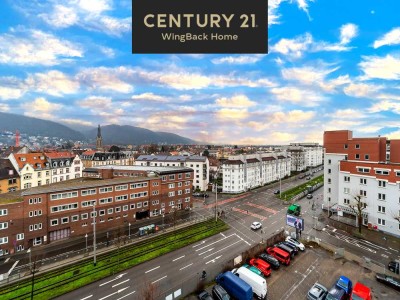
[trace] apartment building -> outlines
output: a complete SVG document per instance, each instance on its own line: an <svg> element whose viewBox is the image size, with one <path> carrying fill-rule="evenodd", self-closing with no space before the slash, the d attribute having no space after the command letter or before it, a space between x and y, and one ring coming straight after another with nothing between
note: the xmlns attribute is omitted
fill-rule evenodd
<svg viewBox="0 0 400 300"><path fill-rule="evenodd" d="M288 147L287 152L289 156L290 154L291 160L291 171L295 171L299 172L303 171L307 169L306 158L306 152L302 149L299 147Z"/></svg>
<svg viewBox="0 0 400 300"><path fill-rule="evenodd" d="M262 153L260 154L241 155L231 156L222 163L223 185L223 192L230 193L240 193L259 186L290 176L291 172L291 157L283 153Z"/></svg>
<svg viewBox="0 0 400 300"><path fill-rule="evenodd" d="M363 225L400 237L400 222L394 218L400 217L400 140L389 140L385 137L359 138L354 138L352 132L348 130L339 131L325 131L324 136L324 205L337 210L338 217L350 217L354 220L356 213L349 207L355 203L355 197L361 197L361 201L364 208L362 212Z"/></svg>
<svg viewBox="0 0 400 300"><path fill-rule="evenodd" d="M84 177L31 188L26 190L4 194L0 194L0 255L11 254L35 246L51 243L55 241L92 233L94 220L98 231L106 231L127 226L137 220L164 214L168 214L176 210L189 208L191 203L191 195L193 175L193 170L189 168L167 167L159 168L139 166L105 166L84 170Z"/></svg>
<svg viewBox="0 0 400 300"><path fill-rule="evenodd" d="M50 152L48 153L44 153L45 156L50 165L51 171L51 183L53 183L82 177L83 164L79 156L69 152Z"/></svg>
<svg viewBox="0 0 400 300"><path fill-rule="evenodd" d="M133 151L108 152L104 152L92 150L88 150L83 152L80 157L83 163L83 167L86 168L109 165L134 165L134 155Z"/></svg>
<svg viewBox="0 0 400 300"><path fill-rule="evenodd" d="M141 155L135 160L135 165L140 166L178 166L190 168L194 169L193 186L194 189L198 189L202 191L206 191L208 187L210 167L208 158L205 156L199 156L195 155L191 156L152 155Z"/></svg>
<svg viewBox="0 0 400 300"><path fill-rule="evenodd" d="M304 153L305 166L311 168L322 165L323 163L323 147L317 143L291 143L289 148L292 147L297 147L303 151Z"/></svg>
<svg viewBox="0 0 400 300"><path fill-rule="evenodd" d="M18 174L15 169L11 163L8 159L0 159L0 194L2 193L6 193L16 191L20 189L20 179Z"/></svg>

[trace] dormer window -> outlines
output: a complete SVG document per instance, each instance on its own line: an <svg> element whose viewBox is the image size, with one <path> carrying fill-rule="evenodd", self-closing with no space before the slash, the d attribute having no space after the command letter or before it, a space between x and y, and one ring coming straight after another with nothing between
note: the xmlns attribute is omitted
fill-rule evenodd
<svg viewBox="0 0 400 300"><path fill-rule="evenodd" d="M61 166L63 166L63 162L61 160L60 165Z"/></svg>
<svg viewBox="0 0 400 300"><path fill-rule="evenodd" d="M57 163L55 161L53 164L53 167L57 167Z"/></svg>
<svg viewBox="0 0 400 300"><path fill-rule="evenodd" d="M41 156L40 159L43 160L45 159L44 156Z"/></svg>
<svg viewBox="0 0 400 300"><path fill-rule="evenodd" d="M66 166L69 166L70 164L70 162L68 161L66 161Z"/></svg>
<svg viewBox="0 0 400 300"><path fill-rule="evenodd" d="M24 157L19 158L22 160L20 161L26 161L26 158Z"/></svg>

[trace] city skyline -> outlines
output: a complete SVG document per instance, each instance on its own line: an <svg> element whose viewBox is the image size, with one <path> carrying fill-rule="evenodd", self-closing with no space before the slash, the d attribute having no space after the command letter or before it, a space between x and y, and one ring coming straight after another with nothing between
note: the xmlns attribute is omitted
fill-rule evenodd
<svg viewBox="0 0 400 300"><path fill-rule="evenodd" d="M390 138L400 138L399 118L400 110L400 29L396 15L399 1L345 1L269 0L269 55L214 55L198 54L176 55L131 55L131 1L115 1L109 0L87 1L66 0L62 1L6 1L0 4L0 17L3 21L0 34L0 111L47 119L69 125L93 126L112 124L136 126L156 131L167 131L202 142L222 144L287 144L293 142L322 142L324 130L352 129L358 137L384 135Z"/></svg>

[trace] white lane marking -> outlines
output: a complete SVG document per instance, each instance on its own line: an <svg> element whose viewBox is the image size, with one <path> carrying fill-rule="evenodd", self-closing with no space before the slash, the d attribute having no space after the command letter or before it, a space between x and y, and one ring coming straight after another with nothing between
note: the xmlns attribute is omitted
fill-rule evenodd
<svg viewBox="0 0 400 300"><path fill-rule="evenodd" d="M131 279L126 279L128 280L123 281L112 286L112 288L113 288L126 282L130 280Z"/></svg>
<svg viewBox="0 0 400 300"><path fill-rule="evenodd" d="M186 256L184 255L182 256L181 256L177 258L176 258L173 260L171 261L175 262L175 261L180 259Z"/></svg>
<svg viewBox="0 0 400 300"><path fill-rule="evenodd" d="M135 291L132 292L127 294L117 299L118 300L122 299L130 295L135 293Z"/></svg>
<svg viewBox="0 0 400 300"><path fill-rule="evenodd" d="M82 300L84 300L92 297L94 295L90 295L86 297L81 299Z"/></svg>
<svg viewBox="0 0 400 300"><path fill-rule="evenodd" d="M194 248L199 246L205 243L204 239L203 241L196 245L192 246Z"/></svg>
<svg viewBox="0 0 400 300"><path fill-rule="evenodd" d="M194 264L192 263L190 264L185 266L179 269L180 271Z"/></svg>
<svg viewBox="0 0 400 300"><path fill-rule="evenodd" d="M153 284L167 277L167 275L165 275L165 276L158 279L152 282L152 284Z"/></svg>
<svg viewBox="0 0 400 300"><path fill-rule="evenodd" d="M206 264L210 263L211 262L215 263L215 259L216 260L222 256L221 254L220 256L216 257L213 259L205 263Z"/></svg>
<svg viewBox="0 0 400 300"><path fill-rule="evenodd" d="M234 234L230 234L232 235L226 236L211 243L198 249L195 250L198 251L199 251L210 246L226 239L232 236L234 236Z"/></svg>
<svg viewBox="0 0 400 300"><path fill-rule="evenodd" d="M211 248L203 252L198 254L199 256L203 254L213 250L215 248Z"/></svg>
<svg viewBox="0 0 400 300"><path fill-rule="evenodd" d="M102 286L109 283L119 279L124 275L127 273L122 273L124 274L120 274L118 275L113 279L107 282L101 284L98 286Z"/></svg>
<svg viewBox="0 0 400 300"><path fill-rule="evenodd" d="M145 272L146 273L148 273L157 269L161 267L159 266L156 267Z"/></svg>
<svg viewBox="0 0 400 300"><path fill-rule="evenodd" d="M387 250L387 248L383 247L373 243L366 240L359 240L361 241L368 244L373 247L378 248L385 250Z"/></svg>
<svg viewBox="0 0 400 300"><path fill-rule="evenodd" d="M375 253L376 253L376 251L368 247L361 244L360 245L360 241L345 235L341 234L338 232L329 232L329 230L325 230L324 232L338 239L346 242L353 245L370 252Z"/></svg>
<svg viewBox="0 0 400 300"><path fill-rule="evenodd" d="M390 257L384 254L381 254L381 256L385 258L389 258Z"/></svg>
<svg viewBox="0 0 400 300"><path fill-rule="evenodd" d="M391 250L396 252L400 252L399 251L390 247L387 247Z"/></svg>
<svg viewBox="0 0 400 300"><path fill-rule="evenodd" d="M130 286L126 287L115 292L104 297L99 299L100 300L106 299L107 298L111 296L121 292L128 288Z"/></svg>
<svg viewBox="0 0 400 300"><path fill-rule="evenodd" d="M213 255L214 255L219 252L225 250L225 249L230 247L236 244L237 243L241 242L240 241L236 241L236 242L229 245L223 248L222 248L215 252L203 257L203 259L205 259Z"/></svg>
<svg viewBox="0 0 400 300"><path fill-rule="evenodd" d="M222 235L225 239L226 236L222 233L219 234Z"/></svg>
<svg viewBox="0 0 400 300"><path fill-rule="evenodd" d="M275 224L277 221L275 221L271 223L271 225Z"/></svg>
<svg viewBox="0 0 400 300"><path fill-rule="evenodd" d="M332 231L332 232L336 232L337 230L335 227Z"/></svg>

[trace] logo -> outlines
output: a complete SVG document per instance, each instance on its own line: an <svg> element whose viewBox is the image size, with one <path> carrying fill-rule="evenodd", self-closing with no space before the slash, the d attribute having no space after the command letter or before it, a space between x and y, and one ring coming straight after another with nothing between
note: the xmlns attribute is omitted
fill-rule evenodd
<svg viewBox="0 0 400 300"><path fill-rule="evenodd" d="M268 52L268 0L143 0L132 0L132 53L152 53L156 54L169 53L219 53L264 54Z"/></svg>

